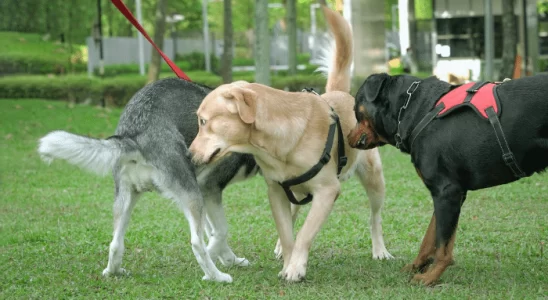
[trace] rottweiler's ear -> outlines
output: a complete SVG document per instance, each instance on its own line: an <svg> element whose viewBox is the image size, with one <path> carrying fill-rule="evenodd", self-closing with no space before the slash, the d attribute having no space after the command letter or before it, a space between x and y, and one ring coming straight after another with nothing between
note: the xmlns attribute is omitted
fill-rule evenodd
<svg viewBox="0 0 548 300"><path fill-rule="evenodd" d="M232 104L227 106L228 110L234 113L238 113L242 121L247 124L251 124L255 122L256 108L256 104L257 94L253 90L245 88L239 87L232 87L220 94Z"/></svg>
<svg viewBox="0 0 548 300"><path fill-rule="evenodd" d="M388 75L384 73L382 74L376 74L369 76L366 80L364 84L365 95L366 101L371 102L375 101L377 98L385 81L389 78L389 75Z"/></svg>

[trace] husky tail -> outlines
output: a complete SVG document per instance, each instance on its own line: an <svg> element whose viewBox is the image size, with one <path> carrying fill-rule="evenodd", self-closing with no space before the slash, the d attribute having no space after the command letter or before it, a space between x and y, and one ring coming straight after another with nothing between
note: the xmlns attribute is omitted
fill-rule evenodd
<svg viewBox="0 0 548 300"><path fill-rule="evenodd" d="M105 175L112 170L114 166L122 154L123 141L115 137L107 139L96 139L82 136L62 131L54 131L39 139L39 145L38 152L43 160L49 164L54 159L61 159L87 170L100 175Z"/></svg>
<svg viewBox="0 0 548 300"><path fill-rule="evenodd" d="M350 92L350 70L353 58L353 48L352 31L349 23L344 19L342 15L332 9L328 8L324 0L319 0L335 41L334 46L332 40L326 47L322 47L321 51L320 64L318 70L327 76L326 92L337 91Z"/></svg>

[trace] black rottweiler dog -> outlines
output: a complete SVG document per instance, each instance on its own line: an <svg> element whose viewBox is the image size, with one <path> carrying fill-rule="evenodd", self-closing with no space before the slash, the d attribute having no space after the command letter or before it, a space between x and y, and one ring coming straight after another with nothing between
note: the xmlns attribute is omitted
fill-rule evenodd
<svg viewBox="0 0 548 300"><path fill-rule="evenodd" d="M429 285L435 283L448 266L453 262L453 249L460 210L468 191L506 184L542 171L548 166L548 75L544 74L493 84L469 84L465 86L451 85L434 77L422 80L408 75L392 76L385 74L375 74L366 79L356 95L355 113L358 123L349 136L349 142L352 147L367 149L388 144L396 146L403 152L410 154L417 172L432 195L434 206L434 213L421 245L418 255L412 263L404 267L404 270L424 272L414 276L413 281ZM476 98L488 97L488 105L471 103L484 101ZM451 106L451 100L456 103L465 105Z"/></svg>

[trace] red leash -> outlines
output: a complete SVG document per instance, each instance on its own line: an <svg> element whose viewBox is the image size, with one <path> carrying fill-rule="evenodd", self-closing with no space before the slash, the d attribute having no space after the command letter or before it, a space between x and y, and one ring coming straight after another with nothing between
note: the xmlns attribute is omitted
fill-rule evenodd
<svg viewBox="0 0 548 300"><path fill-rule="evenodd" d="M135 18L131 12L124 4L121 0L110 0L117 8L143 35L159 53L166 62L177 76L188 81L191 81L189 77L179 68L175 64L174 62L169 59L153 41L149 36L144 29Z"/></svg>

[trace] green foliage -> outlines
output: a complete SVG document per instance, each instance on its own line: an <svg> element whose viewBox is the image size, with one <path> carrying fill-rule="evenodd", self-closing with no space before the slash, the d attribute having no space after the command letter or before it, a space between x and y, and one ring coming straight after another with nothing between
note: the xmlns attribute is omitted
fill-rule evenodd
<svg viewBox="0 0 548 300"><path fill-rule="evenodd" d="M433 17L433 11L432 0L415 0L415 18L418 20L431 20Z"/></svg>
<svg viewBox="0 0 548 300"><path fill-rule="evenodd" d="M243 32L254 29L255 0L232 0L233 17L233 26L235 32ZM297 10L297 28L303 30L310 30L310 5L317 3L317 0L297 0L296 6ZM208 18L212 31L222 36L223 24L222 15L223 5L222 1L209 2L209 14ZM268 12L269 16L269 25L271 29L278 21L284 21L286 12L285 6L269 8ZM316 11L318 28L325 28L326 24L320 9ZM328 0L329 7L334 7L335 0ZM269 1L269 4L282 3L285 1L276 0L278 1ZM236 17L238 16L246 16L244 17Z"/></svg>
<svg viewBox="0 0 548 300"><path fill-rule="evenodd" d="M100 93L100 82L96 79L91 79L83 75L65 76L10 76L0 78L0 98L31 98L60 99L73 101L76 100L83 101L89 98L93 98L97 99Z"/></svg>
<svg viewBox="0 0 548 300"><path fill-rule="evenodd" d="M537 3L537 10L539 14L544 15L548 14L548 0L538 0Z"/></svg>
<svg viewBox="0 0 548 300"><path fill-rule="evenodd" d="M95 16L95 1L61 0L5 0L0 2L0 31L9 31L28 32L44 34L49 34L53 40L59 40L62 33L66 42L79 44L84 42L84 38L90 34Z"/></svg>
<svg viewBox="0 0 548 300"><path fill-rule="evenodd" d="M139 74L139 64L124 64L122 65L109 65L104 67L104 77L113 77L121 75L132 74ZM185 72L195 70L191 68L191 63L188 61L175 61L175 63L179 68ZM172 72L171 68L166 63L162 61L161 68L161 72ZM95 76L99 76L99 70L97 67L94 71ZM148 64L145 65L145 70L148 70Z"/></svg>
<svg viewBox="0 0 548 300"><path fill-rule="evenodd" d="M80 72L86 70L84 47L76 45L71 49L66 44L54 43L48 41L44 41L40 35L36 34L13 32L0 32L0 40L3 40L0 44L0 74L12 74L16 73L37 74L65 74L71 72Z"/></svg>
<svg viewBox="0 0 548 300"><path fill-rule="evenodd" d="M393 18L392 11L392 6L397 6L398 4L398 0L386 0L384 4L385 6L385 28L390 30L392 27ZM395 20L396 24L396 28L399 28L399 18L396 10Z"/></svg>
<svg viewBox="0 0 548 300"><path fill-rule="evenodd" d="M60 40L60 34L64 34L65 41L79 44L84 43L86 37L90 36L97 19L97 2L93 0L4 0L0 2L0 31L13 31L49 34L53 40ZM117 10L110 0L101 0L102 14L103 36L134 36L136 31L126 18ZM202 28L201 10L201 0L187 0L183 1L168 1L167 14L183 14L185 19L175 25L177 30ZM143 27L151 34L153 27L156 0L142 0ZM135 11L135 1L123 1L133 13Z"/></svg>
<svg viewBox="0 0 548 300"><path fill-rule="evenodd" d="M12 76L0 77L0 98L36 98L62 100L79 103L88 101L98 104L103 98L109 106L124 106L134 94L146 84L146 76L141 76L135 73L101 79L96 77L90 78L86 75L44 76ZM313 87L322 92L326 80L319 74L299 74L294 76L276 75L272 76L272 87L280 89L301 90L305 87ZM212 87L216 87L222 83L221 77L204 71L191 71L185 73L194 81ZM254 73L234 73L234 80L243 80L254 83ZM174 76L172 72L161 74L161 78Z"/></svg>
<svg viewBox="0 0 548 300"><path fill-rule="evenodd" d="M187 70L205 70L205 54L198 52L194 52L189 54L183 55L177 55L177 61L183 61L189 64ZM211 68L212 72L217 73L219 72L220 64L219 59L215 55L211 54L210 58Z"/></svg>

